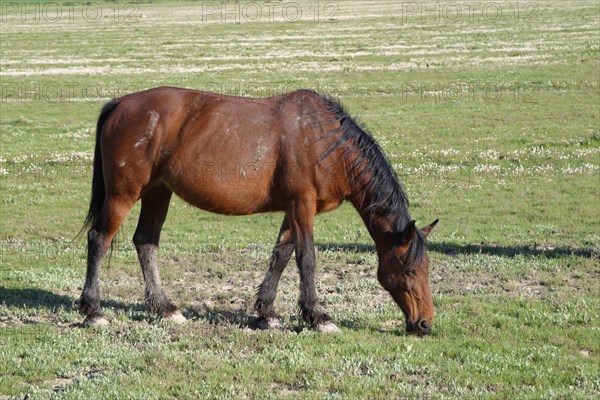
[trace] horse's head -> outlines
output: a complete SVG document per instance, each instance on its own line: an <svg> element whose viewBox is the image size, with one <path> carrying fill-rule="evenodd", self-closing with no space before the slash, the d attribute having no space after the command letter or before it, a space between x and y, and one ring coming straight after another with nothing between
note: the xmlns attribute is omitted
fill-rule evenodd
<svg viewBox="0 0 600 400"><path fill-rule="evenodd" d="M434 314L434 310L429 281L429 258L426 251L426 238L439 220L435 220L433 223L419 230L415 225L415 221L411 221L402 232L389 235L388 239L391 243L385 246L389 250L379 256L378 280L391 295L403 312L406 318L406 328L408 332L427 334L431 333Z"/></svg>

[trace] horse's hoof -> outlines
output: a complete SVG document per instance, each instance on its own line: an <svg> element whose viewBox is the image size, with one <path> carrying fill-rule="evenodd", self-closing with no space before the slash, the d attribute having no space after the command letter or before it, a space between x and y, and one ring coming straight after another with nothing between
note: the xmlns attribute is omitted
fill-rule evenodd
<svg viewBox="0 0 600 400"><path fill-rule="evenodd" d="M167 320L172 321L178 324L183 324L188 320L180 313L182 312L177 312L163 319Z"/></svg>
<svg viewBox="0 0 600 400"><path fill-rule="evenodd" d="M100 316L98 317L91 317L93 318L88 317L84 320L82 325L85 327L98 326L105 326L109 325L109 321L105 318Z"/></svg>
<svg viewBox="0 0 600 400"><path fill-rule="evenodd" d="M332 322L326 322L324 323L318 324L315 329L317 332L328 333L342 333L341 329L340 329Z"/></svg>
<svg viewBox="0 0 600 400"><path fill-rule="evenodd" d="M261 330L276 329L280 329L282 328L282 324L280 320L276 318L262 318L262 317L258 319L256 323L256 327Z"/></svg>

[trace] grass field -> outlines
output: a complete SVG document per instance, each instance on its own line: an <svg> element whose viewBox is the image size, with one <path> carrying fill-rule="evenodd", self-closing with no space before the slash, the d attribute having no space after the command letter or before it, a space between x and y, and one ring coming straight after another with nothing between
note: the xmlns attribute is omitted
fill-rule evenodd
<svg viewBox="0 0 600 400"><path fill-rule="evenodd" d="M144 399L186 398L253 399L257 398L364 399L422 398L591 399L600 397L600 86L600 7L597 1L472 2L333 1L329 2L1 2L0 233L0 398ZM338 335L318 334L304 328L296 313L298 274L292 262L284 274L276 304L287 329L264 332L251 330L253 295L263 276L282 214L226 218L195 209L174 198L162 237L160 264L165 288L190 321L182 327L150 318L143 309L143 280L131 240L139 209L133 209L116 243L110 265L104 264L101 282L104 310L112 324L98 329L78 329L77 303L85 274L84 239L72 240L81 227L89 199L95 122L101 105L110 97L161 85L181 86L241 95L269 95L300 88L312 88L335 95L369 127L384 149L409 194L411 215L422 225L441 218L430 242L431 282L436 312L433 335L422 338L405 334L402 314L377 282L375 249L358 215L350 205L318 217L315 234L318 261L317 286L322 302L344 331Z"/></svg>

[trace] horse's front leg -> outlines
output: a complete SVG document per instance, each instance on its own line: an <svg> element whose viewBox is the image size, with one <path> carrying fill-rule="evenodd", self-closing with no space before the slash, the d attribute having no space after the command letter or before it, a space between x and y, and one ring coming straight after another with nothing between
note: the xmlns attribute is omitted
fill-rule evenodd
<svg viewBox="0 0 600 400"><path fill-rule="evenodd" d="M314 230L314 218L316 214L316 208L314 199L305 199L303 200L294 201L288 215L296 256L297 265L299 269L300 281L300 289L299 306L302 317L313 329L323 332L340 332L339 328L334 324L332 320L322 309L318 302L315 284L315 273L316 261L313 232Z"/></svg>
<svg viewBox="0 0 600 400"><path fill-rule="evenodd" d="M286 267L293 251L293 244L287 218L285 218L282 224L276 244L273 250L268 270L261 284L258 288L255 308L259 315L256 325L259 329L280 328L282 324L277 317L274 306L275 297L280 278L283 271Z"/></svg>

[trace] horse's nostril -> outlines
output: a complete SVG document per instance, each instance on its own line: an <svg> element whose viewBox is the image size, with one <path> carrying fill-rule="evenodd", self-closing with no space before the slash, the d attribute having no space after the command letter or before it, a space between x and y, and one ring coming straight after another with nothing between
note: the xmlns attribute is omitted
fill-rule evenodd
<svg viewBox="0 0 600 400"><path fill-rule="evenodd" d="M432 329L432 326L430 322L426 320L422 319L424 320L420 320L418 324L419 330L424 333L430 333Z"/></svg>

